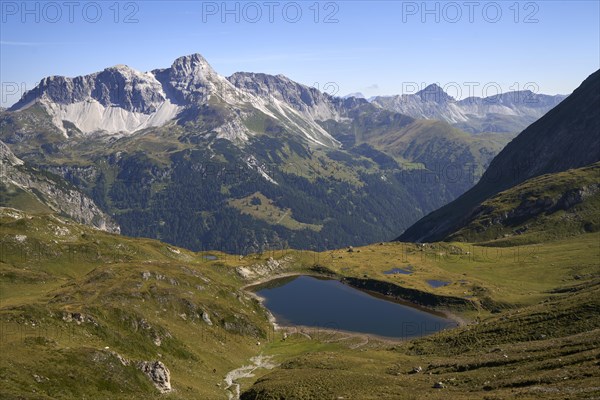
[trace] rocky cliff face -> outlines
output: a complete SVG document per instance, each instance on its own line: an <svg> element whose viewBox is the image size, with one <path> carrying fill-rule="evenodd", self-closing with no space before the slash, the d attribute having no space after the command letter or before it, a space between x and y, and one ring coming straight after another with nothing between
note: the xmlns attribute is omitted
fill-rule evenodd
<svg viewBox="0 0 600 400"><path fill-rule="evenodd" d="M171 67L166 69L158 69L151 72L161 83L163 90L178 104L184 106L192 103L199 104L205 102L212 96L219 96L223 99L227 99L234 104L238 101L244 101L243 96L236 97L238 94L233 86L222 76L218 74L200 54L192 54L192 55L180 57L174 61Z"/></svg>
<svg viewBox="0 0 600 400"><path fill-rule="evenodd" d="M1 164L0 175L1 191L5 195L3 203L9 199L5 198L12 193L22 191L32 199L46 206L51 210L60 213L64 213L76 221L102 230L114 233L121 233L118 225L94 203L94 201L58 176L37 170L28 166L21 160L16 157L4 143L0 140L0 160ZM10 204L1 204L5 206Z"/></svg>
<svg viewBox="0 0 600 400"><path fill-rule="evenodd" d="M156 111L159 105L167 100L160 83L152 73L140 73L124 65L118 65L93 74L74 78L55 76L44 78L34 90L27 92L24 96L13 108L20 109L41 97L55 103L64 105L87 101L95 101L105 107L119 107L127 111L144 113L148 114Z"/></svg>
<svg viewBox="0 0 600 400"><path fill-rule="evenodd" d="M170 101L164 92L162 83L157 80L153 73L141 73L123 65L119 65L94 74L73 78L56 76L44 78L36 88L24 94L23 98L10 110L23 110L37 103L42 104L53 118L54 124L67 136L66 121L74 125L76 129L85 134L104 131L110 133L128 133L144 128L162 125L176 116L181 108Z"/></svg>
<svg viewBox="0 0 600 400"><path fill-rule="evenodd" d="M272 101L275 99L288 104L298 111L317 120L322 120L335 119L339 118L339 111L336 107L332 97L324 93L313 87L310 87L297 83L282 75L275 76L261 73L252 73L238 72L227 78L233 85L242 90Z"/></svg>

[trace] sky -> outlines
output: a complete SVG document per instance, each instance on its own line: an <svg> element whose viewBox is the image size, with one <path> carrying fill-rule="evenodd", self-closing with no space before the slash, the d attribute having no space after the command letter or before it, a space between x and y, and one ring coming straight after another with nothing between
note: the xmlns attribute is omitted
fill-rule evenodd
<svg viewBox="0 0 600 400"><path fill-rule="evenodd" d="M527 89L544 94L568 94L600 66L600 1L413 1L175 1L1 1L0 13L0 59L1 105L5 107L17 102L25 90L31 89L44 77L53 75L76 76L92 73L117 64L125 64L142 71L168 67L178 56L201 53L218 73L227 76L237 71L283 74L299 82L336 95L360 92L367 96L413 93L431 83L437 83L455 98L492 95L502 92Z"/></svg>

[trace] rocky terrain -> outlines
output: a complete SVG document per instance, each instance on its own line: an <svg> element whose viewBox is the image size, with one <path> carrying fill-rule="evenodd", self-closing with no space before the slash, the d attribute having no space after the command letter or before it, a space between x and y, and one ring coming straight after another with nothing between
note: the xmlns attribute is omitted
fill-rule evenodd
<svg viewBox="0 0 600 400"><path fill-rule="evenodd" d="M176 59L171 67L143 73L123 65L108 68L100 72L75 78L55 77L44 78L36 88L24 94L23 98L10 109L14 111L24 110L37 103L42 104L52 117L54 123L66 136L69 128L64 121L74 125L75 130L86 136L95 133L116 134L129 134L142 129L161 126L173 120L193 118L202 112L202 107L218 105L229 118L213 128L217 136L242 144L255 134L244 122L258 113L275 119L291 129L298 130L309 143L336 148L338 142L310 118L301 118L292 104L280 100L270 92L257 96L248 91L240 90L224 77L215 72L205 59L199 53ZM239 83L239 76L233 76L232 81Z"/></svg>
<svg viewBox="0 0 600 400"><path fill-rule="evenodd" d="M0 157L1 167L0 174L1 196L0 204L13 206L21 209L39 211L56 212L67 216L75 221L109 232L120 233L120 228L114 220L97 206L94 201L71 184L60 177L31 167L14 155L6 145L0 140Z"/></svg>

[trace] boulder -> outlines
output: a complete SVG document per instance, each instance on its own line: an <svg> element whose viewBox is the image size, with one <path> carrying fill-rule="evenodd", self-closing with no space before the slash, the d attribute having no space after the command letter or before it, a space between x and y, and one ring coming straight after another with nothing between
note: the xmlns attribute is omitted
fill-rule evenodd
<svg viewBox="0 0 600 400"><path fill-rule="evenodd" d="M161 393L166 393L171 391L172 389L170 381L170 372L166 366L160 361L142 361L137 364L138 369L139 369L149 377L157 388Z"/></svg>
<svg viewBox="0 0 600 400"><path fill-rule="evenodd" d="M208 325L211 326L213 325L212 321L211 321L209 316L207 312L205 311L203 311L201 316L202 316L203 321Z"/></svg>

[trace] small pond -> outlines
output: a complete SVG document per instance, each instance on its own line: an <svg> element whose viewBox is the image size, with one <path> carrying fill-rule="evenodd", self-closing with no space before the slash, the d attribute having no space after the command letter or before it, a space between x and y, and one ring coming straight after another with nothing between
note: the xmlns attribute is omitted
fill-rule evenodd
<svg viewBox="0 0 600 400"><path fill-rule="evenodd" d="M383 299L351 287L336 280L319 278L308 276L295 276L270 281L252 289L264 300L264 305L273 313L279 325L318 327L328 329L369 334L392 338L408 338L428 335L443 329L456 326L455 322L446 318L441 314Z"/></svg>
<svg viewBox="0 0 600 400"><path fill-rule="evenodd" d="M427 283L433 288L437 288L449 285L451 283L447 281L435 280L427 280Z"/></svg>

